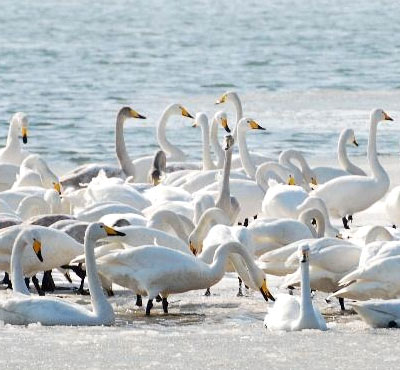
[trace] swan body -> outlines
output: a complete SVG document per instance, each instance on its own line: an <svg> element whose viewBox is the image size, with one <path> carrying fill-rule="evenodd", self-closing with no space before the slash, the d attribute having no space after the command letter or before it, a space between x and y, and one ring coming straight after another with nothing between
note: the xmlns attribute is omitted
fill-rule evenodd
<svg viewBox="0 0 400 370"><path fill-rule="evenodd" d="M19 112L13 115L11 119L7 139L6 146L0 150L0 164L5 164L3 163L19 166L22 162L29 154L27 151L22 150L19 142L18 133L21 131L24 145L27 143L27 131L29 126L27 117L25 113Z"/></svg>
<svg viewBox="0 0 400 370"><path fill-rule="evenodd" d="M18 165L15 165L7 163L0 163L0 192L3 191L7 190L11 188L15 182L20 169Z"/></svg>
<svg viewBox="0 0 400 370"><path fill-rule="evenodd" d="M399 225L400 223L400 186L397 186L391 190L387 196L385 202L385 208L387 216L390 221L393 225Z"/></svg>
<svg viewBox="0 0 400 370"><path fill-rule="evenodd" d="M365 210L384 196L388 189L390 184L389 178L386 172L379 162L376 149L376 138L377 126L380 121L387 120L392 120L382 109L376 109L371 112L370 125L370 134L368 144L368 158L372 173L372 177L358 176L355 175L336 178L319 187L312 193L323 199L329 209L329 213L336 217L344 217ZM360 196L360 194L368 194L368 196Z"/></svg>
<svg viewBox="0 0 400 370"><path fill-rule="evenodd" d="M301 277L301 298L288 295L279 295L273 307L269 310L264 320L264 326L269 330L273 331L277 330L294 331L309 329L327 330L326 324L316 305L311 301L309 274L309 258L308 253L309 249L307 244L303 244L299 251L301 255L300 259Z"/></svg>
<svg viewBox="0 0 400 370"><path fill-rule="evenodd" d="M93 309L93 311L89 311L80 305L68 303L60 299L47 297L32 297L22 294L18 294L14 297L8 300L0 306L0 320L13 325L25 325L39 322L43 325L110 325L114 323L115 317L111 306L104 296L97 273L96 264L93 251L95 242L98 238L114 235L121 235L120 233L101 224L91 224L88 228L85 237L85 246L86 266ZM14 270L11 278L13 285L24 285L22 273L17 276ZM14 269L20 267L13 264Z"/></svg>
<svg viewBox="0 0 400 370"><path fill-rule="evenodd" d="M370 326L374 328L391 328L400 326L400 299L393 299L389 300L370 300L363 302L353 302L349 304L354 309L364 322L365 322Z"/></svg>

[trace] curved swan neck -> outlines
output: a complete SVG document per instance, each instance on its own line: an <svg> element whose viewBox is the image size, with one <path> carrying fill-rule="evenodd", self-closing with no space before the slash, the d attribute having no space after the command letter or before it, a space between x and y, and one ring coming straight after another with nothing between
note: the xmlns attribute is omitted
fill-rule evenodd
<svg viewBox="0 0 400 370"><path fill-rule="evenodd" d="M26 242L23 237L24 230L22 230L17 237L13 246L11 257L10 267L11 273L11 279L14 293L19 293L23 294L28 295L30 294L24 280L24 276L23 272L22 263L23 253L26 246Z"/></svg>
<svg viewBox="0 0 400 370"><path fill-rule="evenodd" d="M188 235L184 228L183 223L180 216L171 211L165 210L160 210L162 211L155 212L147 223L147 227L160 230L167 231L165 225L171 227L179 238L186 242ZM186 220L189 221L191 220Z"/></svg>
<svg viewBox="0 0 400 370"><path fill-rule="evenodd" d="M51 209L48 203L44 199L39 196L28 196L23 198L18 207L16 212L19 217L24 220L28 219L36 214L46 214L51 213Z"/></svg>
<svg viewBox="0 0 400 370"><path fill-rule="evenodd" d="M219 224L230 226L231 222L229 218L221 209L217 208L210 208L202 215L200 219L198 224L192 233L197 235L198 240L204 240L208 233L211 228L216 225Z"/></svg>
<svg viewBox="0 0 400 370"><path fill-rule="evenodd" d="M223 176L221 182L220 191L218 199L217 198L216 206L224 211L229 214L231 206L230 191L230 172L231 168L232 152L233 146L225 151L225 158L223 172Z"/></svg>
<svg viewBox="0 0 400 370"><path fill-rule="evenodd" d="M278 163L274 162L267 162L260 165L257 169L255 177L256 183L266 192L269 187L268 183L268 179L272 177L269 176L266 180L266 174L272 172L274 176L272 178L276 179L279 183L286 183L285 179L288 179L289 174L283 166Z"/></svg>
<svg viewBox="0 0 400 370"><path fill-rule="evenodd" d="M243 129L238 129L238 131L237 135L238 139L239 153L242 164L243 167L247 175L252 179L256 178L255 177L256 172L256 168L251 159L248 149L246 141L246 130L242 128Z"/></svg>
<svg viewBox="0 0 400 370"><path fill-rule="evenodd" d="M134 167L127 151L125 143L123 129L125 120L125 116L120 112L117 116L116 125L116 134L115 138L116 152L119 163L126 176L133 176L134 178L135 172Z"/></svg>
<svg viewBox="0 0 400 370"><path fill-rule="evenodd" d="M219 124L215 116L212 121L210 133L210 140L211 146L214 152L217 157L217 161L216 168L222 168L224 164L224 150L222 149L220 144L218 140L218 130Z"/></svg>
<svg viewBox="0 0 400 370"><path fill-rule="evenodd" d="M99 316L100 315L114 315L113 311L111 306L106 299L103 292L97 270L96 262L94 253L95 241L91 237L91 226L89 226L85 234L84 243L84 247L86 268L86 272L88 277L88 281L89 289L91 296L91 300L94 314Z"/></svg>
<svg viewBox="0 0 400 370"><path fill-rule="evenodd" d="M161 148L167 155L169 161L184 161L186 158L184 153L178 148L169 142L166 136L166 127L169 117L173 114L173 110L176 104L172 104L166 108L162 114L158 122L157 127L157 139L158 143Z"/></svg>
<svg viewBox="0 0 400 370"><path fill-rule="evenodd" d="M321 238L324 236L325 232L325 219L322 213L322 212L317 209L306 209L308 210L302 212L299 217L299 220L307 226L310 230L314 238ZM316 231L311 222L312 219L315 219L317 227Z"/></svg>
<svg viewBox="0 0 400 370"><path fill-rule="evenodd" d="M351 162L348 157L347 148L346 146L351 136L354 136L354 133L352 129L346 129L341 132L338 143L338 151L337 153L338 157L338 161L340 165L343 169L351 174L360 175L366 175L364 171L360 168Z"/></svg>

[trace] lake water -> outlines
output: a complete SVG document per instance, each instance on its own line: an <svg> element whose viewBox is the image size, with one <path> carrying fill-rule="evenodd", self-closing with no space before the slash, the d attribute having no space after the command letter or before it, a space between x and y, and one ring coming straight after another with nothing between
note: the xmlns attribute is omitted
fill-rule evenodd
<svg viewBox="0 0 400 370"><path fill-rule="evenodd" d="M243 100L245 114L250 115L267 128L267 133L250 133L248 142L252 149L276 156L282 149L299 148L309 156L334 158L338 133L342 127L353 127L361 144L358 149L351 149L351 155L365 156L368 113L373 107L382 107L399 120L400 78L400 37L400 5L391 1L308 1L257 1L199 0L195 2L150 0L120 1L115 2L79 0L63 1L45 0L38 2L2 0L0 15L0 147L5 141L9 118L13 112L24 111L29 114L31 124L29 150L43 154L56 170L73 167L88 161L115 162L113 137L115 116L120 106L129 105L147 116L149 120L126 123L126 136L132 158L153 152L157 148L153 128L166 104L179 101L192 112L205 111L211 116L217 109L212 102L227 89L236 90ZM191 128L189 120L177 119L169 124L168 137L196 158L200 158L200 131ZM378 146L382 153L397 155L399 151L398 123L382 125ZM232 114L232 106L225 107Z"/></svg>

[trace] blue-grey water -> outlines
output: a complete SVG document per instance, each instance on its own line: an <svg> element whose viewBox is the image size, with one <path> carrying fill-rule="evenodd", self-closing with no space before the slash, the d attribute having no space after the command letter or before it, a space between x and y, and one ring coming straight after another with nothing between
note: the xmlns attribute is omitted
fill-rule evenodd
<svg viewBox="0 0 400 370"><path fill-rule="evenodd" d="M59 1L53 0L31 1L2 0L0 14L0 147L4 145L9 119L13 112L24 111L29 114L31 124L29 150L43 154L53 166L69 168L88 161L115 162L113 137L115 114L122 105L129 105L147 116L149 120L125 124L129 151L133 157L151 153L157 148L154 132L155 123L166 104L179 101L192 112L203 110L211 116L217 109L213 104L216 98L227 89L238 91L243 100L245 113L258 120L267 130L267 134L249 134L249 147L275 156L281 149L300 148L308 155L333 157L339 130L344 127L354 127L362 147L356 150L351 149L353 155L365 155L368 112L379 105L399 120L400 76L400 5L397 1L297 0L242 1L218 0L179 1L141 0L97 1L81 0ZM196 158L200 156L200 134L186 119L176 119L169 126L169 137ZM396 155L399 151L399 124L381 126L379 147L381 152ZM232 106L225 106L232 118Z"/></svg>

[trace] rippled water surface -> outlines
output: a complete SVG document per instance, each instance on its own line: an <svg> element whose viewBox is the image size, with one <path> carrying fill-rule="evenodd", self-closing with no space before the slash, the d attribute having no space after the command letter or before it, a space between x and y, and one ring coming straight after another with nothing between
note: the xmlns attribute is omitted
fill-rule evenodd
<svg viewBox="0 0 400 370"><path fill-rule="evenodd" d="M253 149L274 154L289 147L300 148L310 154L333 156L339 128L353 126L362 145L354 154L364 156L368 113L371 108L381 106L396 117L399 102L400 40L400 5L392 1L309 1L255 1L201 0L193 2L149 0L122 1L20 1L2 0L0 15L0 146L4 144L10 114L21 109L30 115L32 141L28 142L30 150L44 154L49 161L69 168L87 161L114 161L113 135L115 114L122 105L128 104L148 116L147 122L132 122L125 126L132 158L155 151L154 126L162 110L168 103L179 101L192 112L203 110L210 115L215 112L214 100L227 89L236 89L243 98L246 113L259 120L269 131L263 135L250 134L249 143ZM171 122L168 135L196 158L200 156L200 133L185 120ZM379 147L382 152L394 154L399 152L395 126L385 125Z"/></svg>

